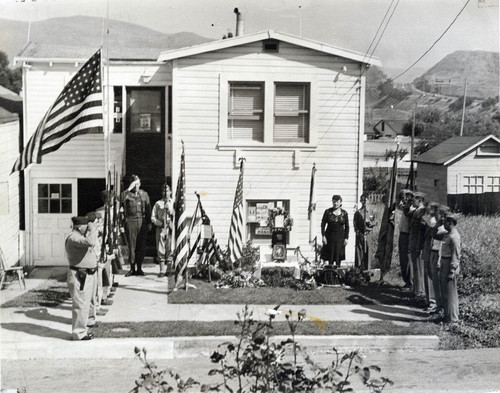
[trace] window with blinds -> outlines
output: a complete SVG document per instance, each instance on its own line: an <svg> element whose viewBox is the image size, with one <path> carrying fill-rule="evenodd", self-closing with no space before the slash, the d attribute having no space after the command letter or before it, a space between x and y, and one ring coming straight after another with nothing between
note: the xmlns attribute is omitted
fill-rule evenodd
<svg viewBox="0 0 500 393"><path fill-rule="evenodd" d="M264 142L264 83L229 82L228 124L228 139L231 140L257 141Z"/></svg>
<svg viewBox="0 0 500 393"><path fill-rule="evenodd" d="M310 96L310 83L290 83L275 83L274 114L274 134L273 138L275 142L298 142L309 143Z"/></svg>

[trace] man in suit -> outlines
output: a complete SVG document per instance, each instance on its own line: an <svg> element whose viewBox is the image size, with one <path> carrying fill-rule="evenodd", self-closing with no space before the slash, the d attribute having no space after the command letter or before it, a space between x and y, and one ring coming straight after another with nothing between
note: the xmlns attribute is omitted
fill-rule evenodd
<svg viewBox="0 0 500 393"><path fill-rule="evenodd" d="M143 276L142 264L145 254L145 248L147 232L151 231L151 208L149 196L146 191L140 189L141 183L140 178L136 175L132 175L130 179L130 184L126 191L122 194L122 204L124 209L125 219L125 231L128 243L130 270L125 276L138 275Z"/></svg>
<svg viewBox="0 0 500 393"><path fill-rule="evenodd" d="M69 292L73 301L72 306L72 336L73 340L91 340L94 336L87 331L87 327L91 305L91 301L95 291L95 283L97 267L97 257L94 247L96 243L97 233L95 226L87 217L72 217L73 229L69 236L66 239L65 248L69 264L69 270L67 279Z"/></svg>

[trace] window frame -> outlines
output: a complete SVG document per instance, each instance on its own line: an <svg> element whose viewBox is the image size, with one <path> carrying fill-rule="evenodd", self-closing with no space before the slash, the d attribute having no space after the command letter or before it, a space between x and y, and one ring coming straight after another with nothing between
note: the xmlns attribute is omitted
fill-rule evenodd
<svg viewBox="0 0 500 393"><path fill-rule="evenodd" d="M313 75L293 75L269 74L261 75L254 73L225 73L219 75L219 135L218 148L260 148L264 149L269 148L317 148L317 134L318 90L316 77ZM264 84L264 135L263 142L253 141L242 141L232 140L228 138L228 118L229 82L259 82ZM309 142L274 142L274 111L275 83L309 83Z"/></svg>
<svg viewBox="0 0 500 393"><path fill-rule="evenodd" d="M485 183L485 177L487 176L481 175L463 175L463 184L462 186L466 194L474 195L479 194L483 194L485 191L485 187L487 186ZM481 188L481 192L478 192L478 188ZM475 192L470 192L473 188ZM478 181L481 180L480 184ZM471 181L473 180L474 182Z"/></svg>
<svg viewBox="0 0 500 393"><path fill-rule="evenodd" d="M33 191L32 195L33 201L33 214L40 216L48 216L53 217L57 215L62 216L66 216L70 217L77 214L77 203L78 193L77 180L72 178L56 178L52 179L44 178L37 178L33 185ZM39 190L39 185L70 185L71 189L71 212L46 212L40 213L40 199L45 199L40 197ZM51 198L45 198L49 200Z"/></svg>

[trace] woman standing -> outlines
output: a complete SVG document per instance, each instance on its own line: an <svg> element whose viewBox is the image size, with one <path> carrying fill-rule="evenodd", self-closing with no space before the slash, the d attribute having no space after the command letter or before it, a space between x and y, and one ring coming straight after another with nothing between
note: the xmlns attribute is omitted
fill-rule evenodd
<svg viewBox="0 0 500 393"><path fill-rule="evenodd" d="M342 203L342 199L340 195L333 195L332 200L333 207L325 210L321 224L321 230L323 243L323 247L321 253L321 258L326 261L331 265L335 263L337 267L340 267L341 261L345 259L345 247L348 243L349 229L349 223L347 211L341 209Z"/></svg>

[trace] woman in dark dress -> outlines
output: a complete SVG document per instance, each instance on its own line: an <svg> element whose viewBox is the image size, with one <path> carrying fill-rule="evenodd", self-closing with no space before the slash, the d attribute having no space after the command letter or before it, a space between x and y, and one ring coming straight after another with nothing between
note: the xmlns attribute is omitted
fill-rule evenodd
<svg viewBox="0 0 500 393"><path fill-rule="evenodd" d="M321 224L321 229L323 244L321 255L322 259L328 262L329 266L335 263L337 267L340 267L341 261L345 259L345 246L347 245L349 233L349 221L347 212L341 208L342 204L342 198L338 195L333 195L332 200L333 207L325 210Z"/></svg>

